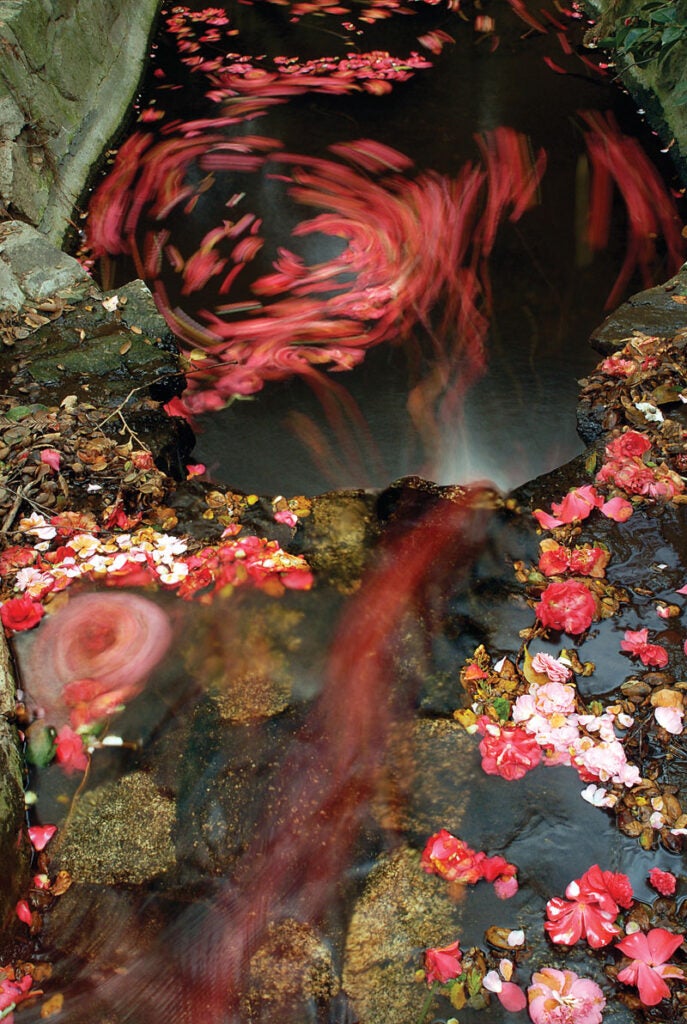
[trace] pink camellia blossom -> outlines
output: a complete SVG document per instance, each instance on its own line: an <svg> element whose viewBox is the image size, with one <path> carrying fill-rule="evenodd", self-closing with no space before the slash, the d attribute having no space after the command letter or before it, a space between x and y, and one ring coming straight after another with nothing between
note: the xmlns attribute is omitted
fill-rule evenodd
<svg viewBox="0 0 687 1024"><path fill-rule="evenodd" d="M483 716L478 722L478 728L483 736L479 748L482 758L482 768L487 774L499 776L509 781L520 779L539 764L542 756L540 747L535 738L525 730L517 726L500 726Z"/></svg>
<svg viewBox="0 0 687 1024"><path fill-rule="evenodd" d="M650 885L663 896L669 896L675 894L677 883L676 877L672 872L664 871L657 867L655 867L649 870L648 878Z"/></svg>
<svg viewBox="0 0 687 1024"><path fill-rule="evenodd" d="M579 878L570 883L566 889L567 900L557 897L550 898L546 907L547 920L543 925L553 942L565 945L573 945L583 937L594 949L608 945L622 930L615 922L621 906L629 908L633 900L632 888L626 875L602 870L598 865L594 865Z"/></svg>
<svg viewBox="0 0 687 1024"><path fill-rule="evenodd" d="M557 659L545 652L539 652L532 657L532 669L537 673L546 675L553 682L565 684L572 675L572 669L561 660Z"/></svg>
<svg viewBox="0 0 687 1024"><path fill-rule="evenodd" d="M670 734L675 735L681 735L684 727L684 709L670 706L659 706L654 709L654 716L657 723Z"/></svg>
<svg viewBox="0 0 687 1024"><path fill-rule="evenodd" d="M638 656L644 665L662 668L668 664L668 652L663 646L648 642L648 628L638 630L626 630L620 645L621 650L634 656Z"/></svg>
<svg viewBox="0 0 687 1024"><path fill-rule="evenodd" d="M638 987L640 1001L647 1006L653 1006L670 996L670 990L663 978L685 978L684 972L680 967L666 962L675 951L682 945L684 938L683 934L674 934L662 928L654 928L647 933L635 932L627 936L615 947L631 959L631 963L617 974L618 981Z"/></svg>
<svg viewBox="0 0 687 1024"><path fill-rule="evenodd" d="M558 526L586 519L595 508L599 507L604 502L593 485L586 485L571 490L560 503L552 503L552 509L553 515L538 509L532 513L542 527L552 529Z"/></svg>
<svg viewBox="0 0 687 1024"><path fill-rule="evenodd" d="M57 826L53 825L48 825L44 826L30 826L28 829L29 840L36 851L41 851L45 848L57 831Z"/></svg>
<svg viewBox="0 0 687 1024"><path fill-rule="evenodd" d="M534 1024L599 1024L602 1020L602 1012L606 1002L600 987L590 979L581 978L573 971L544 968L532 975L532 982L527 991L530 1017Z"/></svg>
<svg viewBox="0 0 687 1024"><path fill-rule="evenodd" d="M462 954L459 947L459 942L457 941L445 947L439 948L428 948L425 952L424 958L425 962L425 976L428 985L438 981L443 984L459 976L462 971L461 962Z"/></svg>
<svg viewBox="0 0 687 1024"><path fill-rule="evenodd" d="M606 446L606 453L610 458L623 457L636 457L640 458L651 449L651 442L645 434L632 430L628 430L614 439Z"/></svg>
<svg viewBox="0 0 687 1024"><path fill-rule="evenodd" d="M474 884L482 878L482 864L486 854L472 850L463 840L454 836L445 829L442 829L428 840L421 856L420 866L425 872L435 874L451 882L455 881L465 884Z"/></svg>
<svg viewBox="0 0 687 1024"><path fill-rule="evenodd" d="M84 748L83 741L80 735L72 730L68 725L64 725L57 734L55 740L55 761L61 765L66 774L71 774L76 771L85 771L89 764L89 758Z"/></svg>
<svg viewBox="0 0 687 1024"><path fill-rule="evenodd" d="M619 377L628 377L634 374L637 369L637 365L633 360L622 357L618 355L612 355L603 360L599 365L598 369L602 372L610 376Z"/></svg>
<svg viewBox="0 0 687 1024"><path fill-rule="evenodd" d="M287 509L283 509L276 512L274 516L275 521L293 528L298 524L298 517L291 511Z"/></svg>
<svg viewBox="0 0 687 1024"><path fill-rule="evenodd" d="M575 635L582 633L591 626L596 610L594 596L585 584L576 580L550 583L543 592L536 610L537 617L545 627Z"/></svg>

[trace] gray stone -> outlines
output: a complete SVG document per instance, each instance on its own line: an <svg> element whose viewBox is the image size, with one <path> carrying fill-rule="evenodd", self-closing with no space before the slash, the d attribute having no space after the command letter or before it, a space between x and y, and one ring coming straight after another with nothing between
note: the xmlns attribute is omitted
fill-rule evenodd
<svg viewBox="0 0 687 1024"><path fill-rule="evenodd" d="M0 256L0 310L6 310L19 311L24 303L25 297L18 285L10 267L3 262Z"/></svg>
<svg viewBox="0 0 687 1024"><path fill-rule="evenodd" d="M14 214L39 227L50 240L60 245L94 166L122 125L141 79L159 0L0 0L0 140L6 140L0 158L0 201Z"/></svg>
<svg viewBox="0 0 687 1024"><path fill-rule="evenodd" d="M0 308L19 308L23 301L39 302L50 297L85 295L94 283L78 261L53 247L39 231L27 224L15 221L0 224L0 265L11 278L3 288L3 278L0 278ZM17 303L18 293L23 297Z"/></svg>

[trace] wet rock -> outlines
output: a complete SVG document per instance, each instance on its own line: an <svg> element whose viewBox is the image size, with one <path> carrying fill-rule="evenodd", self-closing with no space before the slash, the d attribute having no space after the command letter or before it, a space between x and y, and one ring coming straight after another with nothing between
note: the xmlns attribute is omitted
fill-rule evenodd
<svg viewBox="0 0 687 1024"><path fill-rule="evenodd" d="M54 296L77 298L85 296L93 285L93 281L78 261L54 248L42 234L29 225L16 220L0 224L0 310L12 309L18 311L26 302L38 302Z"/></svg>
<svg viewBox="0 0 687 1024"><path fill-rule="evenodd" d="M360 491L344 491L320 495L313 501L311 515L306 521L302 536L296 539L298 553L305 555L315 572L319 574L325 582L335 584L343 593L350 593L356 589L378 530L374 508L375 498L373 494Z"/></svg>
<svg viewBox="0 0 687 1024"><path fill-rule="evenodd" d="M276 1020L282 1024L314 1024L321 1019L322 1010L338 992L339 984L333 964L331 950L308 925L292 920L286 920L270 926L266 940L250 960L248 985L241 1003L242 1019L255 1024L273 1024Z"/></svg>
<svg viewBox="0 0 687 1024"><path fill-rule="evenodd" d="M8 720L14 711L15 683L8 648L4 636L0 635L0 861L3 865L2 880L0 884L0 921L8 924L12 919L14 905L23 891L28 880L30 854L28 841L17 841L23 830L25 815L22 759L20 755L16 727Z"/></svg>
<svg viewBox="0 0 687 1024"><path fill-rule="evenodd" d="M354 906L344 955L343 988L353 1005L357 1020L369 1024L407 1024L418 1019L427 993L426 985L414 979L416 970L422 966L424 948L446 946L458 937L460 915L449 898L446 885L439 878L425 874L419 867L419 854L405 846L393 854L381 857L369 876L364 892Z"/></svg>
<svg viewBox="0 0 687 1024"><path fill-rule="evenodd" d="M73 394L80 401L92 403L104 410L116 408L130 399L129 412L147 395L156 401L167 400L183 388L183 380L179 371L178 352L174 338L154 306L151 294L142 282L137 281L115 292L99 297L97 293L79 302L61 316L41 327L4 356L3 363L13 362L5 372L12 372L15 389L24 387L31 393L44 394L48 391L54 404Z"/></svg>
<svg viewBox="0 0 687 1024"><path fill-rule="evenodd" d="M141 885L170 871L176 863L173 835L175 816L174 802L160 791L146 772L136 772L87 792L76 799L73 811L61 836L55 857L55 866L67 870L75 881L105 885Z"/></svg>
<svg viewBox="0 0 687 1024"><path fill-rule="evenodd" d="M664 337L671 337L684 330L687 324L685 305L687 298L687 266L681 268L676 275L664 283L635 294L608 316L590 337L590 342L595 349L604 354L609 354L622 348L630 337L636 332Z"/></svg>

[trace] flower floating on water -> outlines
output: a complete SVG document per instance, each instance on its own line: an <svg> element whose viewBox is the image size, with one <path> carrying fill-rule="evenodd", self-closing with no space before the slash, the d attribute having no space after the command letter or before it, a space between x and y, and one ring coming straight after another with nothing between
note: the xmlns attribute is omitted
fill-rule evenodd
<svg viewBox="0 0 687 1024"><path fill-rule="evenodd" d="M663 978L685 978L684 971L676 965L667 963L672 954L683 944L684 936L680 934L674 934L662 928L654 928L647 933L635 932L627 936L615 947L631 959L631 963L617 974L618 981L638 987L640 1001L647 1006L653 1006L670 996L670 990Z"/></svg>
<svg viewBox="0 0 687 1024"><path fill-rule="evenodd" d="M428 948L425 952L425 973L427 984L439 983L444 984L460 975L462 970L461 962L462 956L459 941L442 948Z"/></svg>
<svg viewBox="0 0 687 1024"><path fill-rule="evenodd" d="M46 619L32 638L24 667L25 686L33 701L45 709L47 718L57 725L62 725L67 711L74 728L109 714L140 692L146 679L167 651L172 639L172 628L167 614L150 600L131 593L95 593L79 595L58 612Z"/></svg>
<svg viewBox="0 0 687 1024"><path fill-rule="evenodd" d="M632 889L627 875L602 870L598 865L593 865L581 878L570 883L566 889L567 900L557 897L550 898L546 906L547 920L543 926L554 943L572 946L584 937L592 948L600 948L609 944L622 931L616 921L621 907L629 909L633 901Z"/></svg>
<svg viewBox="0 0 687 1024"><path fill-rule="evenodd" d="M474 884L482 878L481 863L485 857L485 853L478 853L473 850L462 840L454 836L445 829L442 829L428 840L421 857L420 866L428 873L436 874L450 882L456 881L465 884Z"/></svg>
<svg viewBox="0 0 687 1024"><path fill-rule="evenodd" d="M648 642L648 628L637 630L626 630L620 645L622 651L639 657L644 665L661 668L665 667L668 662L668 651L662 646Z"/></svg>
<svg viewBox="0 0 687 1024"><path fill-rule="evenodd" d="M55 738L55 761L61 765L66 774L71 774L76 771L85 771L89 763L89 759L84 747L82 737L71 729L68 725L64 725L58 732Z"/></svg>
<svg viewBox="0 0 687 1024"><path fill-rule="evenodd" d="M530 1019L536 1024L600 1024L606 1000L600 988L594 981L580 977L573 971L544 968L532 975L532 983L527 992Z"/></svg>
<svg viewBox="0 0 687 1024"><path fill-rule="evenodd" d="M537 617L545 627L575 635L585 632L591 624L596 613L596 603L593 595L585 583L575 580L550 583L543 592L536 610Z"/></svg>
<svg viewBox="0 0 687 1024"><path fill-rule="evenodd" d="M541 749L535 738L522 728L511 724L501 726L483 716L478 722L478 728L483 736L479 746L482 757L482 768L487 774L500 776L509 781L521 778L540 763L542 756Z"/></svg>
<svg viewBox="0 0 687 1024"><path fill-rule="evenodd" d="M41 851L46 847L57 831L57 826L53 825L48 825L44 826L29 826L28 833L31 844L36 851Z"/></svg>
<svg viewBox="0 0 687 1024"><path fill-rule="evenodd" d="M429 838L421 855L420 866L426 873L438 875L448 881L467 885L475 884L482 879L493 883L498 898L506 899L515 894L518 888L516 866L508 862L500 855L488 857L484 852L472 850L464 841L454 836L444 828Z"/></svg>
<svg viewBox="0 0 687 1024"><path fill-rule="evenodd" d="M677 881L676 877L672 872L664 871L657 867L653 867L649 872L648 879L651 886L663 896L668 896L673 895L676 891Z"/></svg>

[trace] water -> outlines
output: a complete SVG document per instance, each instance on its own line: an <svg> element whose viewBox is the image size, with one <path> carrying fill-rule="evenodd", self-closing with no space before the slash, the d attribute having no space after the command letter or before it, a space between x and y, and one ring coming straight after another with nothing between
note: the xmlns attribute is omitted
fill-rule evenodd
<svg viewBox="0 0 687 1024"><path fill-rule="evenodd" d="M282 140L288 152L325 157L331 144L369 137L402 151L414 162L413 175L429 168L451 177L479 156L474 138L505 125L526 137L533 154L544 148L547 161L538 203L515 223L503 222L483 276L492 296L484 334L471 339L416 326L405 337L369 350L363 363L349 372L323 375L337 391L326 410L307 377L270 381L256 394L241 396L225 410L198 417L197 457L216 478L248 492L314 494L336 487L381 487L398 476L417 473L441 483L487 478L506 490L564 462L582 449L573 424L577 382L596 363L586 338L600 320L626 252L627 224L618 193L610 213L609 244L593 253L585 238L590 172L580 111L612 111L625 131L640 135L655 159L662 160L653 139L611 77L562 52L554 26L546 36L532 31L503 4L494 11L499 42L496 50L466 22L434 9L369 27L354 47L382 47L401 55L418 46L415 36L438 27L453 33L456 43L447 46L432 70L421 70L386 96L301 95L237 127L219 130L227 139L250 132ZM188 215L177 210L156 220L145 213L135 221L138 250L145 252L145 231L165 230L165 240L188 258L209 228L228 216L226 202L233 191L248 190L236 211L256 210L267 244L254 263L263 274L278 246L294 247L291 230L311 210L296 207L279 186L268 163L266 172L245 175L217 172ZM228 42L240 52L311 56L347 52L337 18L314 18L292 26L280 7L230 8L242 31ZM165 128L176 117L187 123L195 117L216 117L221 111L203 99L202 75L177 70L169 40L157 56L169 77L148 90L140 105L166 111L160 128L173 139L184 130ZM239 279L228 295L216 297L212 278L206 289L179 297L179 278L163 260L161 279L171 299L194 317L214 302L250 298ZM332 240L316 233L306 242L305 259L318 261L333 256ZM579 53L583 22L567 19L550 6L549 12L564 24ZM645 272L665 277L669 266L659 260ZM186 181L197 182L203 171L192 160ZM642 286L636 273L617 298ZM554 74L544 59L553 59L570 73ZM197 51L213 58L220 44ZM481 345L486 353L485 367L478 366Z"/></svg>
<svg viewBox="0 0 687 1024"><path fill-rule="evenodd" d="M511 558L522 554L497 514L463 502L386 514L396 522L358 592L348 600L323 584L310 594L219 598L211 604L161 601L174 633L174 647L154 668L144 689L111 724L125 746L96 750L84 793L54 765L34 775L41 819L59 820L65 837L55 852L81 881L47 917L45 938L56 952L55 983L69 995L58 1022L227 1022L288 1021L349 1024L360 1005L363 1024L409 1024L424 996L411 979L425 946L446 941L445 929L477 945L490 924L527 928L533 965L552 961L541 930L545 901L593 863L628 873L645 900L648 856L617 832L608 816L579 801L579 778L569 769L537 769L521 786L488 778L480 771L477 743L450 719L461 698L456 675L479 641L495 652L518 644L518 630L532 622L531 610L512 589ZM503 225L477 280L492 300L461 307L462 288L446 288L437 307L412 322L403 339L374 346L355 370L335 375L335 389L295 377L266 382L263 390L221 412L202 414L196 455L220 481L248 492L313 494L340 487L383 487L395 477L417 472L443 483L487 477L506 489L560 464L581 449L574 431L575 380L596 362L584 339L598 322L625 255L625 218L620 204L612 211L611 242L602 252L589 253L582 234L588 169L578 110L614 110L625 126L641 130L626 98L569 56L570 75L555 75L543 62L557 39L530 33L504 6L497 7L498 49L442 9L424 12L410 28L396 19L369 31L368 45L408 45L417 27L455 29L456 43L437 59L437 68L380 97L302 96L233 131L282 137L288 151L329 159L328 145L370 137L409 155L418 168L454 178L481 156L474 135L507 127L528 140L532 161L542 146L548 157L538 205ZM250 171L219 168L187 214L140 211L124 235L175 316L184 281L165 247L176 246L186 267L209 230L227 216L226 198L249 186L251 207L264 218L265 251L257 255L252 280L266 273L277 246L286 244L303 211L278 180L273 159ZM522 888L506 905L487 890L450 897L429 889L413 854L441 826L519 864ZM325 20L292 27L280 8L238 9L245 52L320 54L329 44L345 53L339 33L330 38ZM323 983L317 994L277 990L276 975L298 976L301 963L276 928L300 921L321 959L344 971L345 994ZM216 115L203 96L202 79L187 74L180 89L155 94L173 143L188 141L171 119ZM463 334L441 327L442 312L452 304L489 317ZM310 261L335 260L344 246L321 231L302 244ZM202 310L220 300L212 287L189 295L183 311L202 325ZM461 1021L509 1019L494 1001L486 1012L461 1011ZM204 180L203 151L181 181L193 190ZM569 960L607 986L600 964L574 954ZM591 639L600 654L615 625L607 623ZM605 1018L623 1024L634 1016L616 1004ZM373 887L381 869L390 873L391 891ZM365 886L372 885L372 912L365 921ZM419 255L416 264L429 288L433 279ZM394 890L405 888L409 901L394 904ZM474 244L472 271L486 252ZM166 254L157 272L154 242ZM406 178L394 194L408 201ZM223 128L215 147L235 136ZM353 948L365 954L357 974Z"/></svg>

